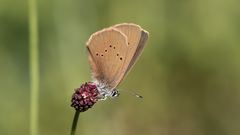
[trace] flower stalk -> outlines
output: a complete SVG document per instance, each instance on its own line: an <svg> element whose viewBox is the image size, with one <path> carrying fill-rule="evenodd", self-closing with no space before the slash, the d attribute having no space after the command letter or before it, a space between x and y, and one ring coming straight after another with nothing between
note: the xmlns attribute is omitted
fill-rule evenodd
<svg viewBox="0 0 240 135"><path fill-rule="evenodd" d="M76 128L77 126L78 120L80 113L80 111L76 110L73 121L71 131L71 135L75 135Z"/></svg>

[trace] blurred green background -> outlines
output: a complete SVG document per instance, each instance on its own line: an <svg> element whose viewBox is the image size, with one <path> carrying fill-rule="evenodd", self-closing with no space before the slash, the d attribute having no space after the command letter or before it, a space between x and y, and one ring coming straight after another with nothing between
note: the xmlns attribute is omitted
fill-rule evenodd
<svg viewBox="0 0 240 135"><path fill-rule="evenodd" d="M90 74L85 43L93 32L117 23L126 22L132 22L140 25L150 33L150 37L146 47L141 57L128 76L118 88L129 90L133 90L145 97L142 101L127 93L123 92L119 98L99 102L91 109L80 116L77 130L77 134L86 135L167 135L240 135L240 19L240 0L147 0L68 0L38 0L39 26L40 81L39 135L69 135L74 109L70 107L70 99L74 88L78 87L83 83L90 80ZM27 0L0 0L0 124L0 135L29 135L29 130L30 83L29 74L29 56L28 9Z"/></svg>

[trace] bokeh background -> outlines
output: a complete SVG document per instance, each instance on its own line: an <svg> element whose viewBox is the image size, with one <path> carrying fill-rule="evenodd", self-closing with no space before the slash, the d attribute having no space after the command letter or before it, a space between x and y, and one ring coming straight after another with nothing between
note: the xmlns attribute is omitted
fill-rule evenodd
<svg viewBox="0 0 240 135"><path fill-rule="evenodd" d="M141 100L123 91L119 98L99 102L91 109L80 116L77 130L77 134L86 135L167 135L240 135L240 19L240 0L234 0L123 0L38 0L39 30L40 76L39 135L65 135L69 134L74 113L74 109L70 107L70 99L74 88L78 87L83 83L90 80L90 71L87 59L87 53L85 47L85 43L93 32L117 23L126 22L131 22L139 24L151 34L146 47L141 57L128 76L118 88L136 91L145 97ZM29 58L28 6L26 0L0 0L0 135L29 135L29 130L30 99Z"/></svg>

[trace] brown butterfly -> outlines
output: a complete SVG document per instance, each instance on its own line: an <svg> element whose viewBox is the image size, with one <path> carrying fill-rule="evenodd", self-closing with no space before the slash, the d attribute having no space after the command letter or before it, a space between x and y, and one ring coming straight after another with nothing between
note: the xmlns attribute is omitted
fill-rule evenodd
<svg viewBox="0 0 240 135"><path fill-rule="evenodd" d="M101 96L104 99L109 96L112 97L117 96L118 91L115 89L127 74L136 62L136 61L142 52L148 38L148 32L143 29L138 25L130 23L124 23L118 24L104 29L93 34L91 36L87 43L87 47L89 54L89 60L91 67L93 80L96 85Z"/></svg>
<svg viewBox="0 0 240 135"><path fill-rule="evenodd" d="M136 62L142 52L148 38L148 32L143 29L138 25L130 23L122 23L106 28L95 33L91 35L86 45L88 52L89 62L91 67L93 82L89 82L84 84L74 92L72 99L72 105L75 109L83 112L84 111L93 106L93 104L97 102L97 100L104 100L108 97L114 97L119 95L119 94L116 88L128 73L133 66Z"/></svg>

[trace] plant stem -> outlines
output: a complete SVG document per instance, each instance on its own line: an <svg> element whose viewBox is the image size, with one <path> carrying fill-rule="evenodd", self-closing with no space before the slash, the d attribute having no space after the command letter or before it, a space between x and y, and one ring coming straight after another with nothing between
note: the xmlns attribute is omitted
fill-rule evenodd
<svg viewBox="0 0 240 135"><path fill-rule="evenodd" d="M73 121L72 125L71 134L71 135L75 135L75 133L76 129L79 116L80 113L81 112L76 110Z"/></svg>
<svg viewBox="0 0 240 135"><path fill-rule="evenodd" d="M39 57L38 50L38 25L37 6L37 0L28 0L28 4L29 12L28 10L29 16L29 48L30 54L29 58L30 66L30 93L31 91L30 98L30 135L38 135L38 108L39 102L38 104L39 98L39 73L39 60L38 55Z"/></svg>

